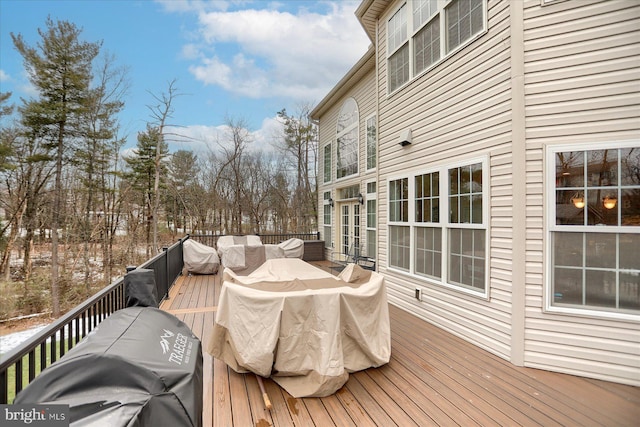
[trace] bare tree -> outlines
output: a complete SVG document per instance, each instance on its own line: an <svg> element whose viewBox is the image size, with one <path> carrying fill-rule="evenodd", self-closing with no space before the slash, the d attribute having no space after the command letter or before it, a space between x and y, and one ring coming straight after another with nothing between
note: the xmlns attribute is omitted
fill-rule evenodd
<svg viewBox="0 0 640 427"><path fill-rule="evenodd" d="M117 116L124 106L123 98L129 87L126 68L114 67L115 59L113 55L105 55L102 59L96 77L97 84L91 91L84 122L83 138L74 158L80 172L82 193L86 195L82 203L83 209L74 218L82 218L80 232L83 249L83 262L85 274L85 283L88 292L91 283L89 258L90 254L89 250L90 242L95 241L101 232L105 236L103 222L105 212L99 208L100 204L98 197L104 196L108 189L103 186L106 182L103 176L114 159L110 157L118 154L113 151L113 144L121 145L117 140L118 123Z"/></svg>
<svg viewBox="0 0 640 427"><path fill-rule="evenodd" d="M165 127L168 126L167 120L171 118L174 111L172 104L176 97L180 95L176 86L176 78L169 82L167 91L159 95L151 94L157 103L154 105L148 105L155 125L158 129L160 141L157 145L155 160L155 171L152 210L151 214L153 230L153 247L155 251L159 251L158 240L158 211L160 203L160 193L159 195L161 176L161 163L164 157L161 148L165 142Z"/></svg>
<svg viewBox="0 0 640 427"><path fill-rule="evenodd" d="M315 220L317 216L317 186L316 182L317 158L317 127L309 116L311 109L310 105L300 105L296 115L289 115L284 108L277 114L283 124L283 139L277 146L281 152L290 163L295 171L295 186L292 203L295 210L294 221L294 227L297 232L308 232L315 227Z"/></svg>
<svg viewBox="0 0 640 427"><path fill-rule="evenodd" d="M243 234L244 232L242 228L243 210L242 202L244 191L244 182L243 169L244 153L248 144L252 142L251 136L244 119L234 119L227 116L226 121L227 132L225 144L219 144L223 153L223 164L219 171L221 175L231 187L231 230L236 233Z"/></svg>

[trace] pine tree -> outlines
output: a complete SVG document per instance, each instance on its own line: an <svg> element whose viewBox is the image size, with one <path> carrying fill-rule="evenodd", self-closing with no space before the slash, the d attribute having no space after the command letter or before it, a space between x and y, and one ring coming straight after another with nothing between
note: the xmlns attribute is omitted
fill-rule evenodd
<svg viewBox="0 0 640 427"><path fill-rule="evenodd" d="M15 47L22 56L30 82L38 90L39 118L42 126L46 127L48 139L55 152L55 170L54 203L51 217L52 247L51 288L53 317L60 315L58 272L58 229L61 225L62 205L62 171L73 142L81 133L81 119L87 110L92 76L92 62L100 52L101 42L95 43L84 42L80 40L81 29L66 21L54 21L49 17L46 21L46 30L38 29L41 40L36 47L29 46L20 34L11 36Z"/></svg>

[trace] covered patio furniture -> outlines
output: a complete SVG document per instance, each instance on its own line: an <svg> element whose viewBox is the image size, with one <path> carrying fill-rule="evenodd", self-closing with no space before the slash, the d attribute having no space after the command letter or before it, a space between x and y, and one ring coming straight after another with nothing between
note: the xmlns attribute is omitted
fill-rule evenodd
<svg viewBox="0 0 640 427"><path fill-rule="evenodd" d="M304 254L304 241L300 239L295 238L291 238L282 242L277 245L284 250L284 257L289 258L298 258L302 259Z"/></svg>
<svg viewBox="0 0 640 427"><path fill-rule="evenodd" d="M348 379L348 373L378 366L388 363L390 356L390 325L384 278L375 272L367 271L354 264L349 265L338 277L296 258L270 259L248 276L241 276L227 269L223 272L223 284L214 326L206 348L213 356L222 360L237 372L253 372L264 377L270 377L294 397L328 396L340 389Z"/></svg>
<svg viewBox="0 0 640 427"><path fill-rule="evenodd" d="M278 245L263 245L259 236L251 235L245 236L221 236L218 240L217 245L222 264L225 269L230 269L241 275L248 275L261 265L268 259L285 258L285 250Z"/></svg>
<svg viewBox="0 0 640 427"><path fill-rule="evenodd" d="M215 248L203 244L190 239L183 242L183 253L184 269L187 273L202 274L216 274L219 268L220 262L218 254Z"/></svg>

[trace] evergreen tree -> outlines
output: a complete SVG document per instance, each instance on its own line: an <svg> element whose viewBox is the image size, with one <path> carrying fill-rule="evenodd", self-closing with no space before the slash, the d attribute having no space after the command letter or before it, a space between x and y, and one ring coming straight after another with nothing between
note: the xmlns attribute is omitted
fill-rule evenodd
<svg viewBox="0 0 640 427"><path fill-rule="evenodd" d="M98 54L102 44L80 41L81 30L73 24L66 21L54 21L48 16L45 30L38 29L41 40L36 47L29 46L20 34L16 35L11 33L14 45L23 58L28 77L31 83L38 91L37 103L41 105L39 119L46 128L50 144L54 147L55 157L55 174L54 203L51 219L52 241L52 257L51 288L53 317L59 316L60 310L58 276L58 235L57 231L60 226L62 210L62 177L63 165L70 152L70 147L75 139L81 134L81 118L85 115L91 94L89 90L92 78L92 62Z"/></svg>
<svg viewBox="0 0 640 427"><path fill-rule="evenodd" d="M156 162L157 154L160 153L161 162L160 163L161 170L159 175L164 180L166 176L166 166L164 160L168 155L168 146L160 136L159 128L148 125L146 131L138 133L137 144L134 156L126 158L126 162L130 169L128 177L133 187L137 191L140 196L141 204L142 209L140 213L144 217L145 225L145 236L147 247L147 257L152 255L152 249L151 233L154 219L153 214L154 210L153 205L155 198ZM162 182L160 187L165 187Z"/></svg>

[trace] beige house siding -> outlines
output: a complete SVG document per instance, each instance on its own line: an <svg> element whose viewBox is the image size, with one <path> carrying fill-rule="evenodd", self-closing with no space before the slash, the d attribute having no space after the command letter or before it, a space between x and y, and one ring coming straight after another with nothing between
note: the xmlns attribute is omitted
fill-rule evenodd
<svg viewBox="0 0 640 427"><path fill-rule="evenodd" d="M360 185L362 194L366 194L366 186L363 181L375 179L375 170L366 171L366 118L376 112L376 99L374 79L374 68L369 64L364 65L370 69L354 85L322 114L320 118L319 136L320 152L324 153L323 148L327 143L332 143L332 172L333 176L330 183L324 183L323 169L321 165L319 181L319 206L323 206L323 193L330 190L335 203L332 214L332 220L333 244L337 246L338 239L339 211L339 197L337 189L354 185ZM358 132L359 147L358 174L337 180L335 179L336 155L336 128L337 118L344 101L349 98L353 98L357 103L359 115ZM366 234L365 230L366 218L366 212L363 205L360 211L361 237L361 244L364 248L366 244ZM336 251L336 247L330 249L330 251Z"/></svg>
<svg viewBox="0 0 640 427"><path fill-rule="evenodd" d="M579 143L579 149L587 149L589 144L624 143L640 147L640 3L635 0L525 0L521 1L487 0L487 31L390 95L387 90L387 64L386 23L403 1L364 0L356 12L375 46L315 109L315 118L320 118L320 147L329 142L334 143L332 164L335 175L335 124L339 109L348 97L354 97L359 107L360 171L355 177L320 185L319 197L328 189L337 201L336 189L358 183L364 195L366 181L377 181L377 269L385 275L390 302L515 364L640 386L640 321L636 316L560 310L550 306L547 285L550 270L548 219L554 188L554 167L547 158L550 148ZM471 160L484 159L488 182L487 263L487 296L469 292L388 267L388 181L445 166L454 167ZM366 173L365 119L378 108L378 170ZM412 129L413 144L402 148L397 142L401 131ZM361 219L363 239L366 216L363 206ZM333 233L339 209L333 209ZM414 297L416 288L422 291L421 301ZM363 66L373 54L373 62Z"/></svg>
<svg viewBox="0 0 640 427"><path fill-rule="evenodd" d="M545 147L559 144L583 144L632 140L640 146L640 5L638 1L573 1L553 2L541 7L540 0L530 0L525 3L524 15L527 163L527 244L525 362L527 366L633 384L640 385L640 324L636 322L593 317L582 317L548 312L545 308L548 249L545 210L545 198L552 184L545 182Z"/></svg>
<svg viewBox="0 0 640 427"><path fill-rule="evenodd" d="M394 3L379 20L378 53L381 135L380 140L379 221L380 245L379 264L386 277L391 302L480 346L507 359L511 359L512 244L512 176L509 2L488 1L488 31L468 45L391 95L387 95L386 38L386 23L401 3ZM488 235L490 244L488 256L490 273L488 298L468 294L412 275L387 268L387 180L400 175L405 171L416 171L436 165L453 163L478 156L487 158L490 177L490 217ZM410 127L413 133L413 144L402 149L397 143L399 132ZM415 288L422 288L422 302L414 298Z"/></svg>

